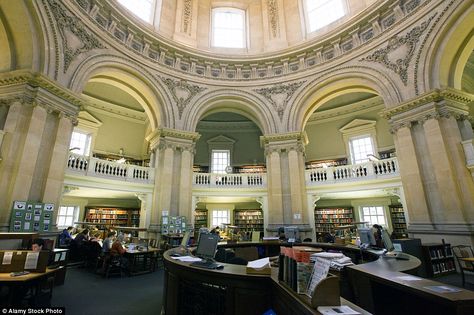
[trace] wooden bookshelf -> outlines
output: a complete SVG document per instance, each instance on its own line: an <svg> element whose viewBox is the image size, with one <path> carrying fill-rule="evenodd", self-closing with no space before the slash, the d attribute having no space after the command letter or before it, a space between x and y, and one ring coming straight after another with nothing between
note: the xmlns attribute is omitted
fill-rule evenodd
<svg viewBox="0 0 474 315"><path fill-rule="evenodd" d="M110 226L139 226L140 214L139 215L140 210L138 209L107 208L93 207L95 208L86 208L85 222L96 224L100 228L106 228Z"/></svg>
<svg viewBox="0 0 474 315"><path fill-rule="evenodd" d="M208 221L208 210L206 209L196 209L194 213L194 229L197 230L202 227L207 227L209 226Z"/></svg>
<svg viewBox="0 0 474 315"><path fill-rule="evenodd" d="M402 205L397 205L399 206L389 206L394 238L406 238L408 237L407 230L407 226L404 211Z"/></svg>
<svg viewBox="0 0 474 315"><path fill-rule="evenodd" d="M240 230L245 232L258 231L263 232L264 228L263 213L261 209L257 209L253 210L249 209L250 210L234 210L234 225L239 226Z"/></svg>
<svg viewBox="0 0 474 315"><path fill-rule="evenodd" d="M450 244L432 243L422 245L423 258L425 263L426 269L426 273L427 277L435 277L457 272L456 271L455 263L452 250Z"/></svg>
<svg viewBox="0 0 474 315"><path fill-rule="evenodd" d="M315 208L315 231L318 233L329 232L336 227L343 225L348 225L354 223L354 216L352 207L338 207L336 208Z"/></svg>

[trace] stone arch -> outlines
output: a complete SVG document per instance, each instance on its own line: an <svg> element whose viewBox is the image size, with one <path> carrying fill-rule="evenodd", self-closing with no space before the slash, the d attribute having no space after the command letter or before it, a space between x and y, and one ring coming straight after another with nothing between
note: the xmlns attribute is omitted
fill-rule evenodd
<svg viewBox="0 0 474 315"><path fill-rule="evenodd" d="M114 56L103 56L99 57L91 57L87 59L75 70L68 87L73 91L80 94L84 89L85 85L91 80L100 80L122 88L133 97L142 105L149 120L151 129L152 130L162 127L174 128L174 121L172 118L172 112L167 105L171 102L167 101L165 89L160 85L158 80L145 70L137 65L131 66L130 61Z"/></svg>
<svg viewBox="0 0 474 315"><path fill-rule="evenodd" d="M186 123L185 129L195 131L198 122L204 117L210 114L223 111L227 111L237 113L250 119L259 127L263 134L269 134L276 133L277 131L276 119L264 104L257 98L253 95L247 92L231 90L219 90L208 93L197 99L192 109L183 119Z"/></svg>
<svg viewBox="0 0 474 315"><path fill-rule="evenodd" d="M423 60L420 69L414 74L420 79L416 87L418 94L422 94L429 91L437 88L452 87L461 90L461 80L464 68L470 55L474 49L474 30L472 21L474 21L474 8L469 0L449 3L448 6L455 4L459 5L450 10L441 12L433 29L427 37L423 46L427 49L423 49L418 56L416 60ZM443 12L453 12L447 15Z"/></svg>
<svg viewBox="0 0 474 315"><path fill-rule="evenodd" d="M0 8L0 41L2 44L0 51L0 71L9 71L19 69L30 69L33 71L39 71L42 61L43 53L41 45L42 34L37 34L42 31L31 12L33 12L32 4L28 1L4 1Z"/></svg>
<svg viewBox="0 0 474 315"><path fill-rule="evenodd" d="M313 112L324 103L340 95L353 92L369 92L380 96L383 100L386 108L399 104L402 100L402 96L394 82L384 75L366 68L358 67L359 68L352 67L350 68L341 70L334 73L328 73L306 84L306 88L301 91L295 99L294 104L297 104L291 110L288 121L288 129L291 131L300 131L304 130L305 125Z"/></svg>

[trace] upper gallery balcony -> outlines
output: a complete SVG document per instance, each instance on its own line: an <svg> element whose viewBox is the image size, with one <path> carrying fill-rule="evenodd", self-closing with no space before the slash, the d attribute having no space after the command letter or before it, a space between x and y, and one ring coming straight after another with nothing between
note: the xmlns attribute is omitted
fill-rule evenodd
<svg viewBox="0 0 474 315"><path fill-rule="evenodd" d="M399 170L397 158L391 158L378 161L373 161L352 165L348 165L310 169L305 171L306 186L314 187L320 185L340 184L388 179L399 177ZM86 156L70 153L67 165L67 172L71 174L80 174L87 176L130 182L150 184L154 184L154 168L114 162ZM193 172L193 187L200 189L234 189L238 188L245 189L259 189L267 187L267 173L257 173L220 174Z"/></svg>

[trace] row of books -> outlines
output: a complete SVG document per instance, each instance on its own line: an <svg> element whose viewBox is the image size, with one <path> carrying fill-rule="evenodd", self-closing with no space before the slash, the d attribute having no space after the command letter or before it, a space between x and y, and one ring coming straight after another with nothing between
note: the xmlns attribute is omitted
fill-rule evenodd
<svg viewBox="0 0 474 315"><path fill-rule="evenodd" d="M432 264L433 272L434 274L438 274L440 273L454 271L455 269L454 261L452 260L446 260L448 261L444 261L435 263Z"/></svg>
<svg viewBox="0 0 474 315"><path fill-rule="evenodd" d="M322 249L302 246L286 247L281 246L280 249L278 279L299 294L304 294L306 292L313 267L313 265L310 261L311 254L322 251Z"/></svg>
<svg viewBox="0 0 474 315"><path fill-rule="evenodd" d="M445 246L443 251L443 248L431 248L430 251L430 255L432 259L436 259L448 257L452 257L453 255L450 246Z"/></svg>
<svg viewBox="0 0 474 315"><path fill-rule="evenodd" d="M316 209L315 212L315 214L332 214L330 215L339 214L352 214L352 209Z"/></svg>
<svg viewBox="0 0 474 315"><path fill-rule="evenodd" d="M352 214L316 214L316 216L315 217L319 219L336 218L351 218L353 217Z"/></svg>

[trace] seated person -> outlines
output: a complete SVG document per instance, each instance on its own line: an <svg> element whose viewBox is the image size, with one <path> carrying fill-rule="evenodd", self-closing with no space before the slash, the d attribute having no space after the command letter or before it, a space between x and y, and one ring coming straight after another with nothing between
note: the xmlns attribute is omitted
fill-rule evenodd
<svg viewBox="0 0 474 315"><path fill-rule="evenodd" d="M85 242L90 240L90 236L89 233L90 233L88 229L84 229L83 231L76 235L75 239L74 239L78 247L79 247L83 246L84 242Z"/></svg>
<svg viewBox="0 0 474 315"><path fill-rule="evenodd" d="M45 244L44 240L40 238L37 238L33 240L32 245L32 251L37 252L39 252L44 249L43 248Z"/></svg>
<svg viewBox="0 0 474 315"><path fill-rule="evenodd" d="M111 248L110 249L110 254L113 255L123 255L126 251L126 250L122 245L123 240L124 242L124 238L123 234L120 234L117 238L112 244Z"/></svg>
<svg viewBox="0 0 474 315"><path fill-rule="evenodd" d="M70 226L68 228L63 230L61 234L59 236L59 245L62 246L68 246L72 240L72 233L74 229L74 227Z"/></svg>
<svg viewBox="0 0 474 315"><path fill-rule="evenodd" d="M335 239L335 237L332 233L328 232L327 232L323 235L322 240L323 242L328 243L334 243Z"/></svg>
<svg viewBox="0 0 474 315"><path fill-rule="evenodd" d="M114 231L109 231L106 238L103 242L102 252L106 253L110 252L113 242L114 243L116 236L116 232Z"/></svg>
<svg viewBox="0 0 474 315"><path fill-rule="evenodd" d="M279 226L278 231L277 237L278 236L280 240L285 241L286 241L286 239L284 227L280 227Z"/></svg>
<svg viewBox="0 0 474 315"><path fill-rule="evenodd" d="M379 224L374 224L372 228L372 232L373 232L376 244L375 246L378 248L383 248L382 237L382 226L378 225Z"/></svg>

